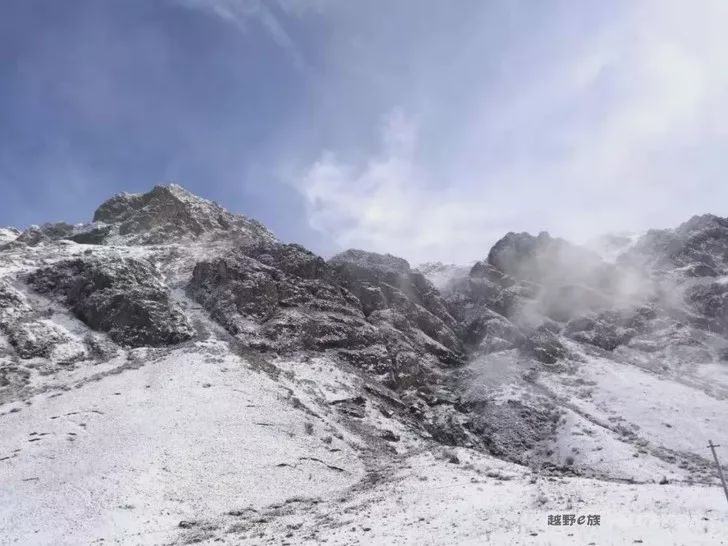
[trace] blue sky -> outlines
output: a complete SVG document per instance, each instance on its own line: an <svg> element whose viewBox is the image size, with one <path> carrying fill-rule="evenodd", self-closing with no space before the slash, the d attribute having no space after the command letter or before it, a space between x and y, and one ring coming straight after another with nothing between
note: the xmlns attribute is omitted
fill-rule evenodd
<svg viewBox="0 0 728 546"><path fill-rule="evenodd" d="M416 262L429 259L465 261L484 257L494 241L507 231L548 231L580 242L602 232L672 226L700 212L728 215L728 185L725 181L728 137L728 4L720 0L567 1L384 0L4 0L0 11L0 225L25 226L46 221L86 221L100 202L118 191L143 191L168 180L265 223L284 240L299 242L325 255L350 247L396 253Z"/></svg>

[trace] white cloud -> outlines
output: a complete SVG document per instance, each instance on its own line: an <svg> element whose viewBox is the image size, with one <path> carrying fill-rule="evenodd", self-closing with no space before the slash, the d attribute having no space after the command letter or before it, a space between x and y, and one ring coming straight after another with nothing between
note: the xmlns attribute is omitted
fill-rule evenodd
<svg viewBox="0 0 728 546"><path fill-rule="evenodd" d="M320 0L176 0L218 16L244 31L252 21L263 26L305 77L315 98L302 101L300 119L291 120L287 137L281 139L272 171L299 172L289 177L306 202L309 224L343 248L354 247L397 253L414 261L433 259L465 261L483 257L494 242L507 231L547 231L580 241L605 231L638 230L677 224L695 213L716 212L715 203L728 202L728 185L721 179L728 166L725 150L728 128L728 3L723 0L657 0L604 2L557 1L545 9L528 3L494 1L455 7L437 2L355 3ZM291 36L295 24L302 33L316 29L317 72L312 71Z"/></svg>
<svg viewBox="0 0 728 546"><path fill-rule="evenodd" d="M412 86L403 85L400 75L378 68L387 64L386 49L375 45L344 60L349 65L368 67L378 89L389 89L390 107L376 149L367 144L359 150L368 154L363 161L344 161L339 150L323 152L296 183L307 203L311 226L334 237L339 246L393 252L415 261L426 259L465 260L484 257L489 246L507 230L546 230L581 241L606 230L643 229L654 223L674 224L712 208L718 195L728 203L728 185L695 159L713 147L723 154L728 120L728 4L719 0L689 3L674 1L627 3L583 33L579 16L573 28L564 28L566 17L551 17L541 37L546 51L539 53L540 42L528 34L543 20L530 19L527 12L516 13L512 50L489 51L488 30L464 37L455 32L448 37L450 49L462 55L445 67L418 55L416 47L408 48L404 66L413 65ZM487 55L500 55L507 67L498 75L479 76L479 68ZM704 163L728 167L728 157L714 154ZM329 84L337 87L350 73L344 66ZM456 90L463 103L451 100L453 79L462 86ZM520 66L507 65L513 58L522 61ZM350 87L351 94L371 92ZM381 85L387 77L396 84ZM561 39L565 47L553 46Z"/></svg>
<svg viewBox="0 0 728 546"><path fill-rule="evenodd" d="M417 128L413 121L396 110L385 119L381 131L381 149L362 166L358 167L339 161L333 153L327 152L312 165L300 182L300 189L307 200L309 218L313 227L332 236L341 248L357 247L375 251L395 253L415 261L422 261L433 255L453 260L466 259L468 252L463 253L464 246L470 246L470 253L477 244L491 239L496 233L486 225L499 217L493 212L485 213L482 203L475 197L455 195L449 188L428 189L428 174L415 163Z"/></svg>

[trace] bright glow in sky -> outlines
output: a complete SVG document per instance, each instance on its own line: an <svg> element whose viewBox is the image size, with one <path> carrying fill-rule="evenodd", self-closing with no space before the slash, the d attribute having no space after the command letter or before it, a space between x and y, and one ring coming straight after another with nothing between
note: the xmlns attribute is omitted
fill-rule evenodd
<svg viewBox="0 0 728 546"><path fill-rule="evenodd" d="M414 262L433 259L463 262L484 257L491 245L507 231L550 232L579 242L604 232L674 226L700 212L728 216L728 147L728 3L721 0L566 1L320 0L130 0L121 2L10 0L3 3L0 30L0 182L0 224L26 225L49 220L85 221L99 202L117 191L141 191L168 179L264 222L285 240L297 241L325 255L350 247L398 254Z"/></svg>

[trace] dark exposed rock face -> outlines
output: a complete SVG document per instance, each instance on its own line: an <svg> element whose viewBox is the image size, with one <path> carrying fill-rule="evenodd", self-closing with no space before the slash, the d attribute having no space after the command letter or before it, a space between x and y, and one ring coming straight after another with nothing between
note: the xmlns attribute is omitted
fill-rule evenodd
<svg viewBox="0 0 728 546"><path fill-rule="evenodd" d="M330 264L299 246L267 243L247 248L232 256L198 263L187 289L191 297L202 304L228 331L250 346L258 349L288 352L304 350L329 351L398 388L425 383L438 365L455 365L460 363L459 340L448 325L456 326L433 287L419 274L411 272L406 261L390 257L351 253L334 258ZM363 259L349 261L352 256Z"/></svg>
<svg viewBox="0 0 728 546"><path fill-rule="evenodd" d="M524 464L528 463L531 450L535 449L539 444L553 435L558 427L559 412L553 403L546 402L538 405L530 406L519 400L510 400L503 404L481 403L474 406L474 426L490 451L495 455Z"/></svg>
<svg viewBox="0 0 728 546"><path fill-rule="evenodd" d="M526 339L525 334L517 327L500 314L483 308L468 317L464 338L467 345L474 353L485 354L501 350L522 346Z"/></svg>
<svg viewBox="0 0 728 546"><path fill-rule="evenodd" d="M81 244L103 244L112 231L112 226L100 224L89 224L73 225L62 222L56 223L47 223L40 226L34 226L21 233L11 244L16 245L21 243L30 246L35 246L39 244L62 240L72 241Z"/></svg>
<svg viewBox="0 0 728 546"><path fill-rule="evenodd" d="M525 351L539 361L548 364L554 364L566 356L567 352L559 339L558 334L554 332L544 325L541 325L528 335L524 347Z"/></svg>
<svg viewBox="0 0 728 546"><path fill-rule="evenodd" d="M27 279L28 284L39 293L57 296L77 317L94 330L105 332L116 342L128 346L160 346L179 343L191 338L192 331L185 316L175 303L171 301L168 289L162 282L156 269L146 261L120 258L103 260L87 259L67 260L35 271Z"/></svg>
<svg viewBox="0 0 728 546"><path fill-rule="evenodd" d="M60 222L58 223L48 223L41 226L34 226L23 232L19 236L15 241L19 243L23 243L29 246L35 246L41 243L61 239L66 239L73 235L73 225Z"/></svg>
<svg viewBox="0 0 728 546"><path fill-rule="evenodd" d="M514 308L515 301L520 289L515 287L517 281L490 266L483 266L480 261L473 268L469 276L454 282L445 294L446 301L451 314L461 321L467 320L465 311L470 309L474 306L480 308L486 308L505 316L510 315ZM487 274L484 273L483 267L487 267Z"/></svg>
<svg viewBox="0 0 728 546"><path fill-rule="evenodd" d="M213 317L230 331L254 347L266 350L293 351L297 350L338 348L356 350L375 344L377 338L374 328L366 322L355 298L333 282L333 273L322 259L296 245L271 244L248 249L246 254L241 253L231 256L197 264L188 287L189 294L210 311Z"/></svg>
<svg viewBox="0 0 728 546"><path fill-rule="evenodd" d="M470 354L485 354L520 346L525 342L525 335L507 317L514 307L515 295L511 290L516 281L489 265L479 261L472 269L468 277L454 281L444 295L445 302L451 314L460 324L461 338L465 348Z"/></svg>
<svg viewBox="0 0 728 546"><path fill-rule="evenodd" d="M654 305L643 305L630 308L604 312L597 315L595 323L597 327L594 339L589 342L608 350L613 350L616 346L630 343L633 338L661 328L667 324L672 324L667 314L660 310ZM600 324L604 331L604 340L600 342Z"/></svg>
<svg viewBox="0 0 728 546"><path fill-rule="evenodd" d="M388 255L382 255L355 250L350 250L332 258L329 262L336 272L341 284L356 296L361 303L363 312L374 323L389 324L406 333L412 341L426 349L437 356L444 363L454 365L460 364L462 348L459 338L459 325L448 311L439 293L422 274L411 269L405 260ZM422 338L420 333L424 333L426 337Z"/></svg>
<svg viewBox="0 0 728 546"><path fill-rule="evenodd" d="M686 290L685 299L694 311L705 318L705 325L708 329L728 336L728 283L712 282L707 284L697 284L690 287Z"/></svg>
<svg viewBox="0 0 728 546"><path fill-rule="evenodd" d="M104 243L106 239L112 232L112 227L101 225L97 226L91 225L82 230L78 230L66 238L72 241L81 244L85 244L100 245Z"/></svg>

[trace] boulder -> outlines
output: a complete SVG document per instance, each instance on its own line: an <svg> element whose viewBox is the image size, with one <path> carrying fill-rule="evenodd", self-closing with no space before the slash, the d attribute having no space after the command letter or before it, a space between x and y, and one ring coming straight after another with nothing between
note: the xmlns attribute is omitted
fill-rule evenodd
<svg viewBox="0 0 728 546"><path fill-rule="evenodd" d="M146 346L161 346L179 343L192 338L192 330L181 308L173 301L156 268L147 261L128 258L112 258L102 259L89 258L62 261L51 266L40 268L28 276L27 282L36 292L55 296L91 329L108 333L110 338L120 344L133 347Z"/></svg>

